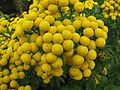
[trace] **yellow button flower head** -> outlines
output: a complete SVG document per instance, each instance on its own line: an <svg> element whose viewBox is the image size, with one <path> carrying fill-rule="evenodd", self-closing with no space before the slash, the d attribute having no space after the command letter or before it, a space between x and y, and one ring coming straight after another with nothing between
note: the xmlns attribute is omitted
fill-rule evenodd
<svg viewBox="0 0 120 90"><path fill-rule="evenodd" d="M18 72L14 72L16 73L12 73L10 76L11 79L14 80L19 78L19 76Z"/></svg>
<svg viewBox="0 0 120 90"><path fill-rule="evenodd" d="M91 21L91 28L95 30L96 29L98 28L98 23L94 21Z"/></svg>
<svg viewBox="0 0 120 90"><path fill-rule="evenodd" d="M54 23L54 26L62 25L62 22L61 21L57 21L57 19Z"/></svg>
<svg viewBox="0 0 120 90"><path fill-rule="evenodd" d="M77 2L79 2L79 0L69 0L71 5L72 3L73 5Z"/></svg>
<svg viewBox="0 0 120 90"><path fill-rule="evenodd" d="M57 27L55 26L51 26L49 31L48 32L52 34L55 34L57 31Z"/></svg>
<svg viewBox="0 0 120 90"><path fill-rule="evenodd" d="M91 74L91 70L90 69L86 69L86 71L85 69L83 73L84 77L89 77Z"/></svg>
<svg viewBox="0 0 120 90"><path fill-rule="evenodd" d="M21 43L17 42L15 43L13 48L15 49L13 50L17 50L20 45L20 44Z"/></svg>
<svg viewBox="0 0 120 90"><path fill-rule="evenodd" d="M85 36L81 36L80 41L81 44L87 46L90 44L90 39L89 38Z"/></svg>
<svg viewBox="0 0 120 90"><path fill-rule="evenodd" d="M72 24L71 20L67 19L64 19L62 22L63 24L67 26L67 25L71 25Z"/></svg>
<svg viewBox="0 0 120 90"><path fill-rule="evenodd" d="M22 54L20 58L21 58L21 59L25 64L29 64L31 59L31 56L29 54L23 53L25 54Z"/></svg>
<svg viewBox="0 0 120 90"><path fill-rule="evenodd" d="M75 11L79 12L83 12L84 8L84 7L83 3L79 2L76 2L74 5L74 7Z"/></svg>
<svg viewBox="0 0 120 90"><path fill-rule="evenodd" d="M53 44L51 43L43 43L42 48L44 52L48 53L52 51L52 48Z"/></svg>
<svg viewBox="0 0 120 90"><path fill-rule="evenodd" d="M63 48L61 44L54 44L52 47L52 53L56 55L59 55L63 53Z"/></svg>
<svg viewBox="0 0 120 90"><path fill-rule="evenodd" d="M0 65L4 66L5 65L7 64L7 60L5 59L1 59L0 61Z"/></svg>
<svg viewBox="0 0 120 90"><path fill-rule="evenodd" d="M41 57L41 62L42 64L47 63L46 56L46 54L43 54Z"/></svg>
<svg viewBox="0 0 120 90"><path fill-rule="evenodd" d="M30 51L32 52L36 52L38 49L37 45L35 45L37 44L33 42L31 43L30 44L31 47Z"/></svg>
<svg viewBox="0 0 120 90"><path fill-rule="evenodd" d="M85 46L79 45L77 49L77 53L82 56L85 56L88 52L88 48Z"/></svg>
<svg viewBox="0 0 120 90"><path fill-rule="evenodd" d="M2 73L4 76L8 75L10 71L8 69L4 69L2 72Z"/></svg>
<svg viewBox="0 0 120 90"><path fill-rule="evenodd" d="M34 22L34 26L39 27L39 24L44 20L40 17L37 17Z"/></svg>
<svg viewBox="0 0 120 90"><path fill-rule="evenodd" d="M36 61L40 61L41 59L41 53L40 52L36 52L33 56L33 57Z"/></svg>
<svg viewBox="0 0 120 90"><path fill-rule="evenodd" d="M72 76L78 76L80 72L79 68L77 68L71 67L69 71Z"/></svg>
<svg viewBox="0 0 120 90"><path fill-rule="evenodd" d="M97 56L97 54L95 50L90 50L88 53L87 58L91 60L95 60Z"/></svg>
<svg viewBox="0 0 120 90"><path fill-rule="evenodd" d="M83 75L81 71L80 71L79 75L72 78L75 80L81 80L83 77Z"/></svg>
<svg viewBox="0 0 120 90"><path fill-rule="evenodd" d="M47 73L43 73L41 77L42 79L46 79L48 77Z"/></svg>
<svg viewBox="0 0 120 90"><path fill-rule="evenodd" d="M47 8L50 2L48 1L50 0L42 0L41 3L44 8Z"/></svg>
<svg viewBox="0 0 120 90"><path fill-rule="evenodd" d="M25 73L21 71L17 74L19 74L19 79L23 79L25 77Z"/></svg>
<svg viewBox="0 0 120 90"><path fill-rule="evenodd" d="M92 50L96 49L96 44L94 40L90 40L90 44L88 46L89 49L94 49Z"/></svg>
<svg viewBox="0 0 120 90"><path fill-rule="evenodd" d="M80 39L80 35L77 33L73 33L72 35L72 39L74 43L78 43Z"/></svg>
<svg viewBox="0 0 120 90"><path fill-rule="evenodd" d="M55 44L59 43L58 44L63 42L63 38L62 34L58 33L57 33L53 35L53 43L57 43Z"/></svg>
<svg viewBox="0 0 120 90"><path fill-rule="evenodd" d="M68 51L64 51L64 53L63 53L65 57L69 57L73 55L74 51L72 50L74 49Z"/></svg>
<svg viewBox="0 0 120 90"><path fill-rule="evenodd" d="M52 15L48 15L43 19L45 20L51 24L53 24L55 20L53 16Z"/></svg>
<svg viewBox="0 0 120 90"><path fill-rule="evenodd" d="M116 20L116 16L112 16L111 18L112 20Z"/></svg>
<svg viewBox="0 0 120 90"><path fill-rule="evenodd" d="M28 37L26 36L22 36L18 38L20 39L19 40L20 44L24 44L23 43L28 41Z"/></svg>
<svg viewBox="0 0 120 90"><path fill-rule="evenodd" d="M64 30L62 33L64 39L68 39L68 40L72 39L72 33L68 30Z"/></svg>
<svg viewBox="0 0 120 90"><path fill-rule="evenodd" d="M47 62L52 63L54 63L57 59L57 57L52 53L47 53L46 58Z"/></svg>
<svg viewBox="0 0 120 90"><path fill-rule="evenodd" d="M23 43L21 47L22 47L22 51L25 52L29 51L31 49L30 44L31 43L25 42L27 43Z"/></svg>
<svg viewBox="0 0 120 90"><path fill-rule="evenodd" d="M58 68L54 70L53 73L54 76L59 77L63 75L63 69L62 68Z"/></svg>
<svg viewBox="0 0 120 90"><path fill-rule="evenodd" d="M46 21L42 21L39 25L39 27L40 31L45 32L49 31L50 27L50 23Z"/></svg>
<svg viewBox="0 0 120 90"><path fill-rule="evenodd" d="M3 79L4 84L5 83L9 83L10 81L10 77L8 76L4 76Z"/></svg>
<svg viewBox="0 0 120 90"><path fill-rule="evenodd" d="M77 29L81 27L81 21L80 20L76 20L73 22L73 26Z"/></svg>
<svg viewBox="0 0 120 90"><path fill-rule="evenodd" d="M48 6L48 10L52 13L56 13L58 10L58 6L53 4L51 4ZM53 0L51 0L51 1L52 1Z"/></svg>
<svg viewBox="0 0 120 90"><path fill-rule="evenodd" d="M69 2L69 0L59 0L58 3L58 4L60 7L64 7L68 6Z"/></svg>
<svg viewBox="0 0 120 90"><path fill-rule="evenodd" d="M80 69L81 67L81 70L85 70L88 69L88 62L86 61L81 65Z"/></svg>
<svg viewBox="0 0 120 90"><path fill-rule="evenodd" d="M26 87L25 85L25 90L32 90L31 86L27 85Z"/></svg>
<svg viewBox="0 0 120 90"><path fill-rule="evenodd" d="M43 40L46 44L47 43L51 42L53 37L51 33L45 33L43 36Z"/></svg>
<svg viewBox="0 0 120 90"><path fill-rule="evenodd" d="M13 88L15 88L19 85L17 81L13 80L10 82L10 86Z"/></svg>
<svg viewBox="0 0 120 90"><path fill-rule="evenodd" d="M94 33L93 29L89 28L87 28L83 30L83 32L84 36L91 37L95 34Z"/></svg>
<svg viewBox="0 0 120 90"><path fill-rule="evenodd" d="M91 21L96 21L96 17L92 16L88 16L88 20Z"/></svg>
<svg viewBox="0 0 120 90"><path fill-rule="evenodd" d="M58 2L58 0L50 0L50 3L55 4L59 3Z"/></svg>
<svg viewBox="0 0 120 90"><path fill-rule="evenodd" d="M30 37L30 40L33 42L35 42L36 38L40 35L34 33L34 35L33 33Z"/></svg>
<svg viewBox="0 0 120 90"><path fill-rule="evenodd" d="M108 28L109 27L105 26L103 28L103 32L104 30L107 34L108 32Z"/></svg>
<svg viewBox="0 0 120 90"><path fill-rule="evenodd" d="M97 20L98 26L102 28L104 27L104 22L101 20Z"/></svg>
<svg viewBox="0 0 120 90"><path fill-rule="evenodd" d="M66 28L68 30L72 33L76 32L75 31L75 29L73 25L67 25Z"/></svg>
<svg viewBox="0 0 120 90"><path fill-rule="evenodd" d="M1 25L4 26L5 26L10 23L6 20L2 20L4 21L1 21Z"/></svg>
<svg viewBox="0 0 120 90"><path fill-rule="evenodd" d="M64 40L63 44L63 48L68 51L73 49L74 48L74 44L72 40Z"/></svg>
<svg viewBox="0 0 120 90"><path fill-rule="evenodd" d="M78 55L74 55L72 58L72 62L73 66L81 66L83 64L84 60L84 58L82 56Z"/></svg>
<svg viewBox="0 0 120 90"><path fill-rule="evenodd" d="M15 31L16 32L14 32L17 37L19 36L23 36L24 35L24 31L22 30L22 26L21 25L17 25Z"/></svg>
<svg viewBox="0 0 120 90"><path fill-rule="evenodd" d="M7 90L8 88L7 84L1 84L0 89L3 90Z"/></svg>
<svg viewBox="0 0 120 90"><path fill-rule="evenodd" d="M24 31L31 30L33 26L33 21L25 20L22 25L22 28Z"/></svg>
<svg viewBox="0 0 120 90"><path fill-rule="evenodd" d="M42 81L46 84L48 84L50 82L50 78L47 78Z"/></svg>
<svg viewBox="0 0 120 90"><path fill-rule="evenodd" d="M87 60L89 69L91 69L91 70L95 68L95 62L90 60Z"/></svg>
<svg viewBox="0 0 120 90"><path fill-rule="evenodd" d="M104 38L99 38L96 40L96 44L98 48L99 46L101 48L105 46L106 44L106 42Z"/></svg>
<svg viewBox="0 0 120 90"><path fill-rule="evenodd" d="M58 58L53 64L52 62L52 67L55 68L61 68L63 64L63 62L61 58Z"/></svg>
<svg viewBox="0 0 120 90"><path fill-rule="evenodd" d="M37 13L32 11L33 12L29 12L28 16L26 18L29 20L35 20L37 17Z"/></svg>
<svg viewBox="0 0 120 90"><path fill-rule="evenodd" d="M20 90L25 90L24 86L21 86L17 89Z"/></svg>
<svg viewBox="0 0 120 90"><path fill-rule="evenodd" d="M98 38L103 36L103 32L104 33L102 29L98 28L95 30L95 34L97 38L98 36Z"/></svg>
<svg viewBox="0 0 120 90"><path fill-rule="evenodd" d="M41 66L43 71L46 72L51 71L51 66L50 65L46 63L47 64L42 64L42 66Z"/></svg>
<svg viewBox="0 0 120 90"><path fill-rule="evenodd" d="M83 20L82 23L82 27L85 28L89 28L91 26L91 22L88 20Z"/></svg>
<svg viewBox="0 0 120 90"><path fill-rule="evenodd" d="M60 33L62 33L63 30L66 30L66 27L63 25L58 25L57 27L57 31Z"/></svg>
<svg viewBox="0 0 120 90"><path fill-rule="evenodd" d="M35 41L36 45L39 47L41 47L43 43L43 37L42 36L38 36Z"/></svg>

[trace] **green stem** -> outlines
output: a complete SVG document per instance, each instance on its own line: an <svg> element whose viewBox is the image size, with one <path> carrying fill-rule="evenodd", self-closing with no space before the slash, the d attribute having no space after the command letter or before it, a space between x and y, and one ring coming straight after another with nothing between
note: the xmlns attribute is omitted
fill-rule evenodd
<svg viewBox="0 0 120 90"><path fill-rule="evenodd" d="M61 10L61 7L59 7L60 12L62 19L63 21L64 19L64 17Z"/></svg>

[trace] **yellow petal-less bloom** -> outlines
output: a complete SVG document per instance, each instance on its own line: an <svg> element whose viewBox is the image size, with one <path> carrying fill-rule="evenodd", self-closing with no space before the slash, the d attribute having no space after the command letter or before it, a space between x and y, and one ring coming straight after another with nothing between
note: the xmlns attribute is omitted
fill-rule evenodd
<svg viewBox="0 0 120 90"><path fill-rule="evenodd" d="M51 71L51 66L50 65L46 63L47 64L42 64L42 66L41 66L43 71L46 72Z"/></svg>
<svg viewBox="0 0 120 90"><path fill-rule="evenodd" d="M104 38L99 38L96 40L96 44L98 48L99 46L101 48L105 46L106 44L106 42Z"/></svg>
<svg viewBox="0 0 120 90"><path fill-rule="evenodd" d="M58 33L55 33L53 36L53 43L54 43L58 44L63 42L63 38L62 34Z"/></svg>
<svg viewBox="0 0 120 90"><path fill-rule="evenodd" d="M63 48L68 51L73 49L74 48L74 44L72 40L64 40L63 44Z"/></svg>
<svg viewBox="0 0 120 90"><path fill-rule="evenodd" d="M88 51L88 48L85 46L79 45L77 49L77 53L82 56L83 56L87 55Z"/></svg>
<svg viewBox="0 0 120 90"><path fill-rule="evenodd" d="M74 5L74 7L75 11L80 12L82 12L84 10L84 6L83 3L79 2L76 2Z"/></svg>
<svg viewBox="0 0 120 90"><path fill-rule="evenodd" d="M85 36L81 36L80 41L81 44L87 46L90 44L90 39L89 38Z"/></svg>
<svg viewBox="0 0 120 90"><path fill-rule="evenodd" d="M74 55L72 58L72 62L73 66L81 66L83 64L84 60L84 58L82 56L78 55Z"/></svg>
<svg viewBox="0 0 120 90"><path fill-rule="evenodd" d="M43 32L45 32L49 31L50 27L50 23L46 21L42 21L39 25L39 29Z"/></svg>
<svg viewBox="0 0 120 90"><path fill-rule="evenodd" d="M91 70L89 69L87 69L83 71L84 78L85 77L89 77L91 74Z"/></svg>
<svg viewBox="0 0 120 90"><path fill-rule="evenodd" d="M54 44L52 47L52 53L56 55L59 55L63 53L63 46L60 44Z"/></svg>

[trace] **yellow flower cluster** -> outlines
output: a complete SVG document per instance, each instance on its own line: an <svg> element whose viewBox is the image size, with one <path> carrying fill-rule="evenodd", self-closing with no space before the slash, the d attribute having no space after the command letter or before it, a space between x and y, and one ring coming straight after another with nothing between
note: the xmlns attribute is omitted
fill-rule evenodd
<svg viewBox="0 0 120 90"><path fill-rule="evenodd" d="M5 25L6 27L9 23L8 20L7 20L4 18L0 18L0 33L1 33L6 30Z"/></svg>
<svg viewBox="0 0 120 90"><path fill-rule="evenodd" d="M98 2L96 2L93 0L86 0L84 3L85 8L87 8L91 10L93 9L94 5L98 5Z"/></svg>
<svg viewBox="0 0 120 90"><path fill-rule="evenodd" d="M110 16L112 20L116 20L116 17L119 16L120 16L120 0L104 0L104 2L101 6L102 9L103 7L103 12L104 18L109 18Z"/></svg>
<svg viewBox="0 0 120 90"><path fill-rule="evenodd" d="M79 18L73 20L69 19L70 18L66 19L56 20L56 19L61 16L60 8L66 7L70 4L72 4L75 11L79 13L83 11L84 7L83 3L78 0L34 0L33 4L30 5L28 13L27 12L23 12L21 18L17 17L12 21L8 27L10 29L12 29L13 34L12 34L10 39L4 41L0 47L0 90L8 90L12 88L19 90L31 90L31 87L27 85L28 86L20 86L18 82L19 79L24 79L25 75L26 76L24 71L30 70L32 66L33 67L37 75L42 78L44 83L49 83L52 78L55 77L59 77L63 75L64 71L62 67L62 66L67 64L71 65L71 67L69 71L71 76L76 80L80 80L84 77L88 77L92 74L91 70L95 68L95 64L94 60L98 57L97 56L96 48L101 48L105 46L107 37L108 30L107 26L105 26L103 21L101 20L97 20L94 16L90 16L86 17L78 16ZM8 68L6 69L3 67L7 66ZM83 30L80 29L83 28Z"/></svg>

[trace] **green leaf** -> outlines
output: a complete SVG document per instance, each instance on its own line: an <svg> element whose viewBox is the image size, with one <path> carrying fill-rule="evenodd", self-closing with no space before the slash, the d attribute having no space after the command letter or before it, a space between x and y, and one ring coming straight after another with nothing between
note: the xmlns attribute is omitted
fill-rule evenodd
<svg viewBox="0 0 120 90"><path fill-rule="evenodd" d="M61 89L63 90L81 90L80 86L73 84L68 84Z"/></svg>
<svg viewBox="0 0 120 90"><path fill-rule="evenodd" d="M120 90L120 85L119 87L117 87L113 90Z"/></svg>
<svg viewBox="0 0 120 90"><path fill-rule="evenodd" d="M116 86L112 84L108 84L104 89L105 90L115 90Z"/></svg>

